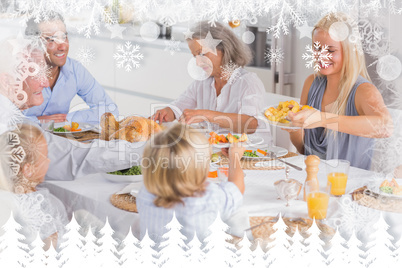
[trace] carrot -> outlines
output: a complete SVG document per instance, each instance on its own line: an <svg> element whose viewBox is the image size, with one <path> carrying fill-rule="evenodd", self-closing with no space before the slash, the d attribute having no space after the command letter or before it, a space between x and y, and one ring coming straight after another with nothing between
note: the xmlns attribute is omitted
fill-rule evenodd
<svg viewBox="0 0 402 268"><path fill-rule="evenodd" d="M252 150L245 150L245 152L253 153L252 152Z"/></svg>
<svg viewBox="0 0 402 268"><path fill-rule="evenodd" d="M264 150L257 149L257 153L258 152L264 155L264 156L267 155L267 152L263 151Z"/></svg>
<svg viewBox="0 0 402 268"><path fill-rule="evenodd" d="M211 178L217 178L218 176L217 171L212 171L208 173L208 177Z"/></svg>

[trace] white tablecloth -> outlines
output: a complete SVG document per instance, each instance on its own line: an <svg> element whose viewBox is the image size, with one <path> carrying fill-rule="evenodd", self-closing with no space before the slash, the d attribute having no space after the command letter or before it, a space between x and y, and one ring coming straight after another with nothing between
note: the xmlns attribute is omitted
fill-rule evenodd
<svg viewBox="0 0 402 268"><path fill-rule="evenodd" d="M125 187L128 183L113 183L107 180L103 174L97 174L88 176L72 181L47 181L42 185L48 189L64 203L69 214L76 210L85 209L104 222L107 216L111 226L116 232L117 237L124 238L131 225L134 235L139 236L139 215L116 208L109 201L110 196ZM249 216L276 216L280 211L287 216L308 217L306 202L302 201L304 193L300 193L298 200L292 200L289 207L285 207L286 201L278 200L274 187L274 181L285 178L285 170L245 170L245 179L246 189L244 195L243 211L248 212ZM350 194L341 198L331 197L329 206L327 223L335 228L339 227L347 238L354 227L360 239L365 240L371 231L372 225L379 219L380 211L363 207L351 201ZM369 181L377 177L375 173L360 169L351 167L349 174L347 188L347 193L364 185ZM402 232L402 214L382 212L385 219L390 226L389 233L399 240ZM291 169L289 177L304 183L306 172ZM318 179L321 183L326 183L325 165L322 161L319 167ZM294 163L302 163L303 155L288 159ZM243 220L243 224L235 233L244 230L244 213L238 218Z"/></svg>

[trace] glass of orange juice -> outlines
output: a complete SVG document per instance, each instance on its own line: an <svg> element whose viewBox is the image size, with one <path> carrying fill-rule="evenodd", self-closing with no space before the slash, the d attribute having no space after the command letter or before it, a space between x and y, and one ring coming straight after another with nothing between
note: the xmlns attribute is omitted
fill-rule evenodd
<svg viewBox="0 0 402 268"><path fill-rule="evenodd" d="M326 218L329 200L331 185L331 183L327 183L327 185L319 185L314 182L306 182L305 187L307 198L308 214L310 218L318 220L322 220Z"/></svg>
<svg viewBox="0 0 402 268"><path fill-rule="evenodd" d="M347 183L349 168L350 166L350 162L346 160L332 159L334 160L328 160L326 163L327 176L328 180L332 185L331 191L331 195L339 197L345 194L346 187Z"/></svg>

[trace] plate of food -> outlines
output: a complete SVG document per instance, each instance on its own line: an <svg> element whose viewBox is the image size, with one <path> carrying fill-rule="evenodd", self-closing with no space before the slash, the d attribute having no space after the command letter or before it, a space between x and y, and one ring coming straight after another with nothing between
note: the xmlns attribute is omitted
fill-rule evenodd
<svg viewBox="0 0 402 268"><path fill-rule="evenodd" d="M115 183L127 183L138 182L143 181L143 177L142 173L141 168L140 166L134 166L132 167L127 169L115 171L113 172L109 172L105 174L105 179Z"/></svg>
<svg viewBox="0 0 402 268"><path fill-rule="evenodd" d="M263 138L258 136L252 135L248 135L244 133L242 134L233 134L229 132L224 132L219 134L213 131L209 133L209 137L208 140L210 144L214 147L219 148L229 148L231 144L236 143L241 143L241 145L247 147L245 148L258 145L264 142Z"/></svg>
<svg viewBox="0 0 402 268"><path fill-rule="evenodd" d="M402 200L402 179L397 179L393 178L392 180L384 179L386 180L382 181L380 185L374 189L373 188L373 192L375 192L381 195L390 197L401 198Z"/></svg>
<svg viewBox="0 0 402 268"><path fill-rule="evenodd" d="M296 113L302 110L307 109L315 109L312 107L307 105L299 106L301 105L296 102L297 101L292 100L288 101L280 102L278 106L277 107L271 106L273 107L268 107L264 109L263 114L267 119L268 123L277 127L288 129L300 129L301 127L293 125L291 121L287 118L287 116L290 111L294 113Z"/></svg>
<svg viewBox="0 0 402 268"><path fill-rule="evenodd" d="M68 122L64 122L60 123L55 123L53 131L53 133L79 133L89 131L94 129L96 127L95 126L88 123L84 123L72 122L71 124Z"/></svg>
<svg viewBox="0 0 402 268"><path fill-rule="evenodd" d="M276 154L276 157L280 157L285 155L288 154L288 150L284 148L280 147L263 145L264 146L249 147L245 152L242 158L244 159L253 160L262 160L271 159L270 154L272 152Z"/></svg>

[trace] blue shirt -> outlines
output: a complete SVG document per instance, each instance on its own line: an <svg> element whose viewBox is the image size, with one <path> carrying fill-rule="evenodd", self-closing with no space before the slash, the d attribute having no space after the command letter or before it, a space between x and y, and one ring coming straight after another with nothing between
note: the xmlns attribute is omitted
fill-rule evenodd
<svg viewBox="0 0 402 268"><path fill-rule="evenodd" d="M173 219L173 212L175 212L176 218L183 227L180 232L187 237L186 243L191 241L196 230L197 237L202 241L209 233L208 228L216 219L218 212L223 221L228 220L233 213L243 204L243 196L237 186L231 182L225 182L219 184L213 183L209 183L203 196L199 197L191 197L183 198L184 204L178 203L172 208L158 207L154 205L155 195L149 193L145 187L142 187L136 199L137 206L140 217L140 228L141 240L147 230L150 238L157 242L161 242L163 234L168 230L164 227Z"/></svg>
<svg viewBox="0 0 402 268"><path fill-rule="evenodd" d="M84 122L96 124L99 124L101 115L107 112L112 112L117 118L118 114L118 110L115 104L105 91L82 64L75 60L68 57L65 65L61 67L59 77L52 91L50 87L44 88L43 92L44 102L39 106L35 106L25 110L23 113L29 118L34 121L38 121L37 116L57 114L67 114L67 121L72 122ZM75 95L79 96L87 103L90 108L88 109L71 112L69 112L70 104Z"/></svg>

